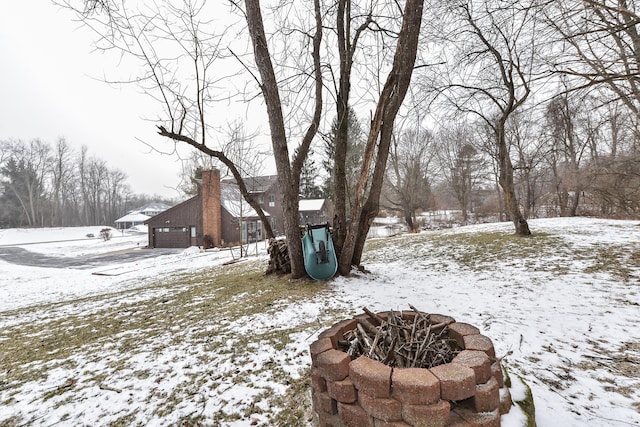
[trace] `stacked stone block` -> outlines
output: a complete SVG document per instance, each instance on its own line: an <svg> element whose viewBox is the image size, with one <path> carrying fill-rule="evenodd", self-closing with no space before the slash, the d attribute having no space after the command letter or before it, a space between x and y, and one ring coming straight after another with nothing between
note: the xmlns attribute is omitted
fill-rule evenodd
<svg viewBox="0 0 640 427"><path fill-rule="evenodd" d="M463 349L451 363L440 365L430 369L416 368L393 368L362 355L352 361L349 355L338 349L338 341L343 339L345 332L356 328L357 318L341 322L324 331L310 347L312 363L312 395L314 412L319 426L352 427L436 427L445 426L468 427L499 427L501 414L507 413L511 405L508 391L504 386L502 371L491 340L473 326L442 315L432 314L429 319L434 328L448 326L449 335ZM386 318L386 313L378 313L379 317Z"/></svg>

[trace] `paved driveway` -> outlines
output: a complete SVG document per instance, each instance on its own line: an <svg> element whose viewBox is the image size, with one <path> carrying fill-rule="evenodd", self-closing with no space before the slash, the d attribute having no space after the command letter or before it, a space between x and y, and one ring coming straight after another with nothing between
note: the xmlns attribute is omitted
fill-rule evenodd
<svg viewBox="0 0 640 427"><path fill-rule="evenodd" d="M119 264L144 259L156 257L162 255L179 253L185 249L169 249L165 248L145 249L134 249L114 252L98 255L78 256L74 257L52 256L40 253L29 251L20 247L8 246L0 247L0 259L7 262L20 265L41 267L60 268L88 269L108 265Z"/></svg>

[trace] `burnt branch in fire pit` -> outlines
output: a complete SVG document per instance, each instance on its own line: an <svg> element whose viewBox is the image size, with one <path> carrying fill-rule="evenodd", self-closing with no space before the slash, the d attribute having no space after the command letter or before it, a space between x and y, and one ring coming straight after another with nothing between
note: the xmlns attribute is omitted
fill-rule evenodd
<svg viewBox="0 0 640 427"><path fill-rule="evenodd" d="M386 318L372 312L367 307L363 308L369 319L360 317L355 328L344 333L344 339L339 342L341 348L354 359L363 355L392 367L407 368L429 368L450 362L461 350L455 341L449 337L446 323L433 324L430 320L430 315L421 312L410 304L411 312L407 313L392 311L388 312Z"/></svg>

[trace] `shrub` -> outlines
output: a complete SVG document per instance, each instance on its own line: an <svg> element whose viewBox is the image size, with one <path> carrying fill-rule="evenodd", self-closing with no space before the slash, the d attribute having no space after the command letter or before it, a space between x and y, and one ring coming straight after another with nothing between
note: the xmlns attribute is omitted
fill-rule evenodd
<svg viewBox="0 0 640 427"><path fill-rule="evenodd" d="M104 228L100 230L100 235L104 241L106 241L110 240L111 236L111 229L109 228Z"/></svg>

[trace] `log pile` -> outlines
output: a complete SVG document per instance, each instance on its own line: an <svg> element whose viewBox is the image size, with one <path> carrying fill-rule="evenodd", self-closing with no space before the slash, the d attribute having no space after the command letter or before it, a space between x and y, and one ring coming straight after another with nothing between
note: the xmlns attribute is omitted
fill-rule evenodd
<svg viewBox="0 0 640 427"><path fill-rule="evenodd" d="M270 239L268 248L267 250L270 257L267 269L266 274L271 274L275 273L282 274L289 274L291 271L291 265L289 257L288 246L286 240L282 240Z"/></svg>
<svg viewBox="0 0 640 427"><path fill-rule="evenodd" d="M461 350L453 339L449 338L446 323L432 324L429 320L429 314L422 313L410 305L412 311L411 316L403 316L402 312L389 311L386 320L365 307L364 311L368 314L368 319L360 317L355 329L345 332L344 339L339 342L341 350L349 354L353 359L363 355L392 367L405 368L429 368L450 362Z"/></svg>

